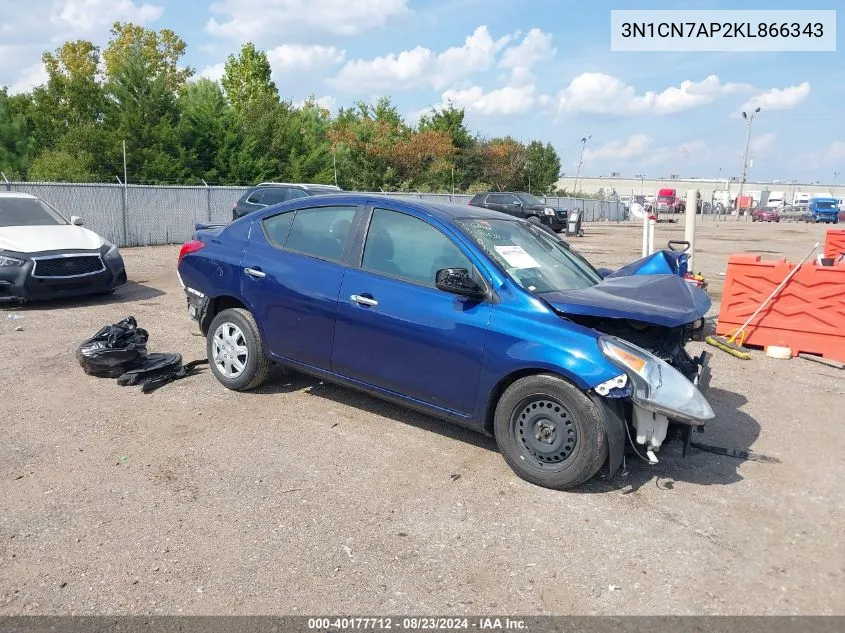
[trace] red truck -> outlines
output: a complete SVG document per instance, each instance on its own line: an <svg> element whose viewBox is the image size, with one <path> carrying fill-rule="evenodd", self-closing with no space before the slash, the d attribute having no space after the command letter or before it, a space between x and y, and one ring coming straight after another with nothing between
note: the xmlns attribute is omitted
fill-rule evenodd
<svg viewBox="0 0 845 633"><path fill-rule="evenodd" d="M677 196L677 190L673 188L664 188L659 190L655 206L655 210L659 213L683 213L685 210L685 201L681 198Z"/></svg>

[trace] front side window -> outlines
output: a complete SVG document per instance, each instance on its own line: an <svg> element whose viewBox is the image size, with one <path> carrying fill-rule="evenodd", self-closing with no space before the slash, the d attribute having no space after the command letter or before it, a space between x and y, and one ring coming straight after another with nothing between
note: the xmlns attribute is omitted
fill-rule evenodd
<svg viewBox="0 0 845 633"><path fill-rule="evenodd" d="M535 196L525 193L521 193L517 197L526 205L543 205L546 203Z"/></svg>
<svg viewBox="0 0 845 633"><path fill-rule="evenodd" d="M45 202L35 198L13 197L0 197L0 227L25 226L39 226L64 225L69 223L58 212Z"/></svg>
<svg viewBox="0 0 845 633"><path fill-rule="evenodd" d="M293 188L289 190L289 199L291 200L304 197L308 197L309 194L302 190Z"/></svg>
<svg viewBox="0 0 845 633"><path fill-rule="evenodd" d="M578 254L570 250L557 239L544 230L528 223L512 220L463 219L456 222L462 229L482 250L522 287L535 294L581 289L597 285L601 280L600 275Z"/></svg>
<svg viewBox="0 0 845 633"><path fill-rule="evenodd" d="M350 206L334 206L299 209L295 213L285 245L286 249L332 261L339 261L352 226L352 221L356 211L356 207Z"/></svg>
<svg viewBox="0 0 845 633"><path fill-rule="evenodd" d="M473 267L470 261L447 236L431 225L418 218L398 212L381 209L375 209L371 220L364 251L362 263L364 269L400 278L412 282L434 287L436 271L447 268L462 268L472 271Z"/></svg>

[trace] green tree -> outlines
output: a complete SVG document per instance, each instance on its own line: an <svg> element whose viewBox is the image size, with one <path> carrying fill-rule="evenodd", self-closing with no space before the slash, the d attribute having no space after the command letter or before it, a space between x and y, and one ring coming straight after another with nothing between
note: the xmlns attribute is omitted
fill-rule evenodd
<svg viewBox="0 0 845 633"><path fill-rule="evenodd" d="M28 176L29 181L58 182L91 182L95 180L95 176L90 169L90 165L93 161L91 155L79 154L75 155L62 150L47 150L36 158L29 167Z"/></svg>
<svg viewBox="0 0 845 633"><path fill-rule="evenodd" d="M181 182L189 175L183 161L177 130L178 114L177 103L166 74L149 74L149 63L141 46L136 45L126 51L106 86L109 101L104 122L111 138L111 150L106 161L108 169L115 174L122 173L121 141L126 140L127 156L127 169L130 180L156 183Z"/></svg>
<svg viewBox="0 0 845 633"><path fill-rule="evenodd" d="M238 56L231 54L226 61L223 75L221 82L231 104L238 110L243 110L247 105L259 102L266 103L268 96L278 101L278 91L271 77L271 68L265 52L256 49L253 43L249 42L243 45Z"/></svg>
<svg viewBox="0 0 845 633"><path fill-rule="evenodd" d="M174 94L180 93L185 89L187 80L194 75L195 71L192 67L181 67L179 63L186 50L186 43L170 29L163 29L157 32L132 23L123 23L115 22L111 30L111 39L103 54L106 79L110 80L116 77L123 67L128 56L141 56L146 73L153 79L161 80L166 90Z"/></svg>
<svg viewBox="0 0 845 633"><path fill-rule="evenodd" d="M21 178L34 151L35 140L31 132L24 112L25 100L16 97L9 97L5 88L0 88L0 169L10 178Z"/></svg>
<svg viewBox="0 0 845 633"><path fill-rule="evenodd" d="M235 130L236 124L230 107L218 83L207 79L202 79L189 85L179 101L181 116L178 127L179 136L183 149L183 159L189 172L193 177L210 182L227 182L233 153L242 142L242 138Z"/></svg>
<svg viewBox="0 0 845 633"><path fill-rule="evenodd" d="M525 152L527 163L527 173L530 178L531 187L532 191L547 195L552 193L560 175L561 161L555 149L548 143L544 146L540 141L533 141L527 145Z"/></svg>

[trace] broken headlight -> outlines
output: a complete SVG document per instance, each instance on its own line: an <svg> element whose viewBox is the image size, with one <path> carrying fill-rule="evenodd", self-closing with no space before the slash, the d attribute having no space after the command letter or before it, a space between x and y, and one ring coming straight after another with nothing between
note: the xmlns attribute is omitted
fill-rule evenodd
<svg viewBox="0 0 845 633"><path fill-rule="evenodd" d="M599 339L599 346L605 356L613 363L625 371L633 383L632 400L637 405L654 412L663 414L670 418L683 421L706 421L714 418L715 414L706 399L694 385L682 374L670 365L647 351L619 338L602 335Z"/></svg>

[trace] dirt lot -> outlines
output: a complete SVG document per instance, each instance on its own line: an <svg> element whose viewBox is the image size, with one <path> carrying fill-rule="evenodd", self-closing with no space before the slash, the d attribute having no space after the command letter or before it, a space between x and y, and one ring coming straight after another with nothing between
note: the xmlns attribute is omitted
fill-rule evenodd
<svg viewBox="0 0 845 633"><path fill-rule="evenodd" d="M204 339L191 334L184 298L173 272L178 246L124 250L131 283L111 298L45 304L0 312L0 348L5 359L0 378L0 614L54 613L259 614L267 613L576 614L845 614L845 511L841 481L845 458L845 373L803 360L775 361L758 354L749 362L716 353L710 399L718 415L700 441L777 456L783 463L746 462L697 451L684 460L677 445L666 446L657 467L629 460L626 474L595 480L573 492L553 492L519 481L505 465L492 440L360 394L306 377L277 376L256 394L227 392L206 372L149 394L84 375L73 356L77 344L102 326L132 313L151 332L150 351L179 351L189 360L204 357ZM717 303L728 253L745 250L798 260L823 234L823 226L704 222L699 228L698 268L710 279ZM641 233L637 226L589 225L577 245L597 265L617 266L637 258ZM658 226L657 243L682 236L683 226Z"/></svg>

